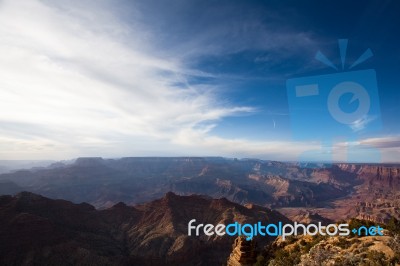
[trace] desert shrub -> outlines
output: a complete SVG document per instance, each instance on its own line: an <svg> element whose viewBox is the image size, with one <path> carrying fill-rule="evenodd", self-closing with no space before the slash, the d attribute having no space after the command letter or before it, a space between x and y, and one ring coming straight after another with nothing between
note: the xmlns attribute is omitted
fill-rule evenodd
<svg viewBox="0 0 400 266"><path fill-rule="evenodd" d="M326 246L320 245L315 245L309 252L309 253L301 258L301 262L298 264L301 266L319 266L326 265L328 260L331 260L336 254L336 250L329 248L324 247Z"/></svg>
<svg viewBox="0 0 400 266"><path fill-rule="evenodd" d="M308 242L306 242L306 243L303 247L303 252L307 253L308 251L309 253L310 249L321 241L325 239L325 237L321 235L315 235L317 236L313 236L312 241Z"/></svg>
<svg viewBox="0 0 400 266"><path fill-rule="evenodd" d="M400 234L400 221L395 218L396 217L391 217L391 218L388 223L387 222L386 229L392 234Z"/></svg>
<svg viewBox="0 0 400 266"><path fill-rule="evenodd" d="M299 263L301 254L299 251L293 250L290 252L283 249L279 249L281 250L277 250L274 255L274 258L270 261L269 266L278 266L295 265Z"/></svg>
<svg viewBox="0 0 400 266"><path fill-rule="evenodd" d="M340 237L339 239L338 237L338 241L334 244L337 246L343 249L345 249L349 248L352 244L352 243L344 238Z"/></svg>
<svg viewBox="0 0 400 266"><path fill-rule="evenodd" d="M395 254L391 262L394 264L400 264L400 236L399 234L395 234L389 243L389 247L393 250L394 254Z"/></svg>
<svg viewBox="0 0 400 266"><path fill-rule="evenodd" d="M264 257L265 256L260 255L256 257L258 258L257 259L255 264L253 265L256 266L265 266L267 261L266 260Z"/></svg>
<svg viewBox="0 0 400 266"><path fill-rule="evenodd" d="M360 265L360 257L355 255L356 254L350 253L348 253L344 255L344 256L336 258L334 266L356 266Z"/></svg>
<svg viewBox="0 0 400 266"><path fill-rule="evenodd" d="M373 250L372 250L367 253L367 259L365 263L366 266L383 266L388 265L388 262L384 253Z"/></svg>

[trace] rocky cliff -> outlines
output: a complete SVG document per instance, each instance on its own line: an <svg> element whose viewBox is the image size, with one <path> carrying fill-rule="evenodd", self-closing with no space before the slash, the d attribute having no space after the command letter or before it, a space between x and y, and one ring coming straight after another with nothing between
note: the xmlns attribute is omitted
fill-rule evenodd
<svg viewBox="0 0 400 266"><path fill-rule="evenodd" d="M227 262L227 266L252 266L256 261L256 243L254 240L248 241L243 237L237 237L234 242L232 246L232 251L229 257Z"/></svg>
<svg viewBox="0 0 400 266"><path fill-rule="evenodd" d="M352 173L356 174L358 178L364 180L366 185L371 186L377 186L388 189L399 190L400 188L400 167L397 165L385 165L363 164L338 164L338 167L342 170Z"/></svg>

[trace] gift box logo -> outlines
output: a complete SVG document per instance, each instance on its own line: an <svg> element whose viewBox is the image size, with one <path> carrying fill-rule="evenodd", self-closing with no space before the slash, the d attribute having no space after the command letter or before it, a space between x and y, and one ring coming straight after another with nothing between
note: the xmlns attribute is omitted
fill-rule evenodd
<svg viewBox="0 0 400 266"><path fill-rule="evenodd" d="M360 132L371 132L381 129L381 124L378 88L376 78L376 73L374 69L366 69L368 70L347 71L325 75L304 77L287 80L286 84L291 122L294 138L300 140L313 140L330 141L337 137L356 138ZM372 51L368 49L350 66L350 70L372 56ZM345 67L345 57L347 44L347 40L339 40L339 45L343 70ZM319 51L316 55L316 59L337 70L336 66Z"/></svg>
<svg viewBox="0 0 400 266"><path fill-rule="evenodd" d="M358 137L360 132L369 132L379 130L381 125L379 98L375 69L371 69L354 71L353 68L365 61L372 56L372 51L368 49L350 66L349 70L345 71L345 59L348 40L339 40L339 45L342 67L342 72L337 72L332 74L316 76L310 76L286 80L289 109L293 133L293 137L297 140L319 140L323 142L331 142L336 138L342 138L353 139ZM319 51L316 55L316 59L333 69L338 70L336 66Z"/></svg>

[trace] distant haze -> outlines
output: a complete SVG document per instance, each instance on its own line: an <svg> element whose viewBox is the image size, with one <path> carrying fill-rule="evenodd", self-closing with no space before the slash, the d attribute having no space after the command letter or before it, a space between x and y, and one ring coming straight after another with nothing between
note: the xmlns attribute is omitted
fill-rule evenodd
<svg viewBox="0 0 400 266"><path fill-rule="evenodd" d="M15 170L25 169L29 169L37 167L46 167L53 163L57 162L56 161L42 160L0 160L0 174L9 172Z"/></svg>

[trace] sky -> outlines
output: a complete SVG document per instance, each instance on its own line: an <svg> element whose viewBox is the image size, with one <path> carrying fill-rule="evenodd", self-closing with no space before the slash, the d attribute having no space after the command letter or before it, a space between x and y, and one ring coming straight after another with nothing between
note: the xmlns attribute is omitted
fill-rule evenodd
<svg viewBox="0 0 400 266"><path fill-rule="evenodd" d="M0 4L0 160L60 160L86 156L99 156L109 158L132 156L218 156L288 161L400 162L400 90L400 31L400 3L396 1L293 1L186 1L182 0L160 1L102 0L98 1L2 0ZM298 91L306 89L307 98Z"/></svg>

